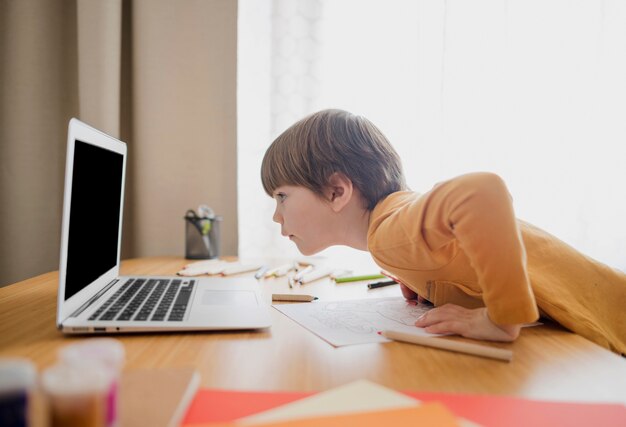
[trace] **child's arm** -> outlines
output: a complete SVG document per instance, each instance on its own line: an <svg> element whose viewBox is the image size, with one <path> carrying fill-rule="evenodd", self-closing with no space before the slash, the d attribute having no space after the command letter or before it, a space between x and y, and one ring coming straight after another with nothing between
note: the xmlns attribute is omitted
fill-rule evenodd
<svg viewBox="0 0 626 427"><path fill-rule="evenodd" d="M443 227L456 238L459 245L464 251L477 275L483 298L491 321L500 324L513 324L530 322L537 319L538 312L526 269L526 256L509 192L501 178L493 174L481 173L468 175L441 185L441 189L433 194L439 212L431 212L424 225L425 229Z"/></svg>
<svg viewBox="0 0 626 427"><path fill-rule="evenodd" d="M479 339L512 340L518 335L520 324L535 321L539 315L525 267L525 253L509 193L504 183L496 174L478 173L463 176L440 184L431 191L422 205L403 213L408 216L401 222L408 225L405 232L423 239L425 249L431 257L441 248L447 248L454 241L463 249L478 277L478 282L486 308L471 310L449 304L432 310L417 326L427 326Z"/></svg>

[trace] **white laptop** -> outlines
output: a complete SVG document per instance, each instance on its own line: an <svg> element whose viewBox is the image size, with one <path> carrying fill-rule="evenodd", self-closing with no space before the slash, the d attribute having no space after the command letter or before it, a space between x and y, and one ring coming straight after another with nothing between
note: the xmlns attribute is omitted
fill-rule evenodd
<svg viewBox="0 0 626 427"><path fill-rule="evenodd" d="M105 333L159 331L252 329L267 328L271 324L268 305L263 302L255 279L251 277L232 278L204 277L200 278L166 277L121 277L119 273L126 158L127 154L126 144L73 118L69 124L62 227L57 316L57 327L65 333Z"/></svg>

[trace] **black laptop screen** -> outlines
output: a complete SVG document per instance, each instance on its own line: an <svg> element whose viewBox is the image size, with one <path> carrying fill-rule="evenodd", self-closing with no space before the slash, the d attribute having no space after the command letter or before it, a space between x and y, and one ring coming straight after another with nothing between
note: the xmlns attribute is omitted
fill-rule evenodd
<svg viewBox="0 0 626 427"><path fill-rule="evenodd" d="M88 285L116 265L117 261L123 167L123 155L77 140L74 153L69 225L68 248L66 272L65 295L66 300Z"/></svg>

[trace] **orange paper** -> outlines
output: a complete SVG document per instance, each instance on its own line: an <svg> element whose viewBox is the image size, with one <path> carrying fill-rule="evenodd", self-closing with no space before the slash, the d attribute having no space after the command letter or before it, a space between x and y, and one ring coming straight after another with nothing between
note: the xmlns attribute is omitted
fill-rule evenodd
<svg viewBox="0 0 626 427"><path fill-rule="evenodd" d="M267 424L267 427L316 427L320 426L331 427L344 427L348 425L356 425L364 427L378 427L386 425L397 427L415 427L418 421L420 427L454 427L458 426L455 416L440 403L428 403L413 408L409 408L333 416L312 418L307 419L290 421L274 424Z"/></svg>
<svg viewBox="0 0 626 427"><path fill-rule="evenodd" d="M440 403L429 403L414 407L381 411L365 412L330 416L316 417L269 423L254 424L255 427L343 427L353 425L361 427L378 427L386 425L397 427L414 427L418 425L422 427L458 427L455 416ZM237 426L237 423L221 424L205 424L206 427L229 426Z"/></svg>
<svg viewBox="0 0 626 427"><path fill-rule="evenodd" d="M561 402L533 400L503 396L453 394L447 393L405 392L408 396L424 401L439 401L458 416L476 422L485 427L496 427L505 425L511 427L544 426L556 427L560 426L567 427L583 426L622 427L626 426L626 406L618 403L595 403Z"/></svg>
<svg viewBox="0 0 626 427"><path fill-rule="evenodd" d="M418 392L405 392L409 396L425 402L437 401L442 403L457 416L476 422L485 427L493 427L505 425L509 427L523 427L531 425L570 426L626 426L626 406L614 403L586 403L542 401L500 396ZM227 422L277 407L293 401L307 397L314 393L294 392L285 393L263 392L248 392L201 389L197 394L184 420L184 426L189 427L214 422Z"/></svg>
<svg viewBox="0 0 626 427"><path fill-rule="evenodd" d="M191 425L212 422L230 422L234 420L265 411L309 396L316 393L292 392L255 392L200 389L196 395L184 419L183 425Z"/></svg>

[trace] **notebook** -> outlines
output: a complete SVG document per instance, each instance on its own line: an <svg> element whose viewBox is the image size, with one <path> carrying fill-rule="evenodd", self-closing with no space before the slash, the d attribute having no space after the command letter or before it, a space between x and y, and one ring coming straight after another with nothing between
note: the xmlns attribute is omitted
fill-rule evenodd
<svg viewBox="0 0 626 427"><path fill-rule="evenodd" d="M119 425L123 427L175 427L180 425L198 389L200 382L200 374L192 368L167 368L165 369L144 369L125 371L121 378L119 400Z"/></svg>
<svg viewBox="0 0 626 427"><path fill-rule="evenodd" d="M256 280L252 277L228 278L193 278L173 276L141 276L125 277L119 275L125 175L127 156L126 144L91 127L75 118L69 122L62 225L57 314L57 326L63 333L100 333L201 330L257 329L271 327L269 305L262 300Z"/></svg>

